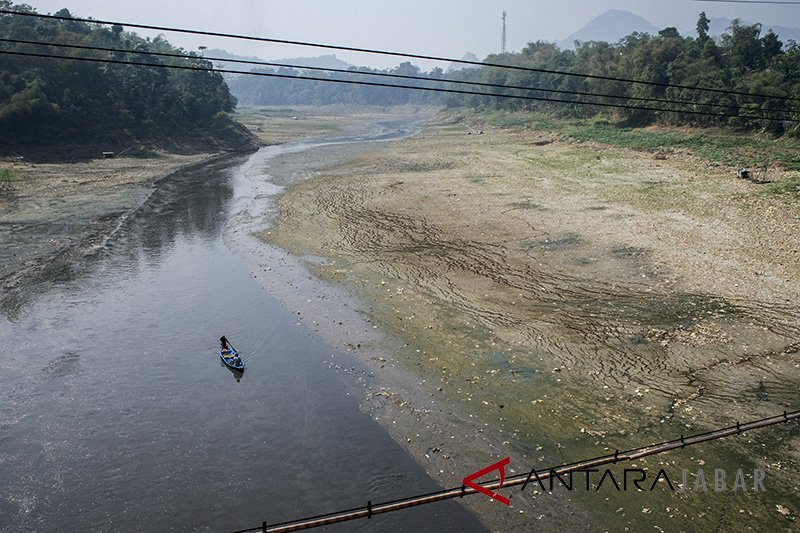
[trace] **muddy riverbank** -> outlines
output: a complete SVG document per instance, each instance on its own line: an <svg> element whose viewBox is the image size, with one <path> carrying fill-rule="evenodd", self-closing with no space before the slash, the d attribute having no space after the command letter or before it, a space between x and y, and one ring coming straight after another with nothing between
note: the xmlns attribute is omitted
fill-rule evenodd
<svg viewBox="0 0 800 533"><path fill-rule="evenodd" d="M319 328L339 329L339 339L368 363L375 377L364 376L364 405L443 486L459 486L463 477L508 455L516 472L559 464L796 409L800 375L800 266L800 216L792 200L761 195L756 184L733 179L731 169L708 164L689 153L658 154L573 142L554 134L491 129L478 136L462 125L440 122L411 139L390 143L349 163L328 168L292 187L281 199L277 226L261 237L300 258L334 292L306 292L300 284L291 288L299 313ZM641 462L639 466L695 471L702 465L725 470L765 468L771 487L766 493L741 495L614 491L602 495L575 491L514 494L512 509L473 499L470 504L492 529L523 530L533 524L547 527L703 529L726 525L739 530L788 527L800 507L797 490L800 438L797 427L786 427ZM362 321L339 324L335 314L356 306ZM336 292L358 296L357 304L336 304ZM270 277L271 264L261 263L253 274Z"/></svg>

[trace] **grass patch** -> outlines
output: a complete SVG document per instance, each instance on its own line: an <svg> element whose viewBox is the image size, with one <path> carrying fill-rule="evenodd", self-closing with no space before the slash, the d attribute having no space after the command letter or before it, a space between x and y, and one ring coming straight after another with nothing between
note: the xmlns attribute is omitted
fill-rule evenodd
<svg viewBox="0 0 800 533"><path fill-rule="evenodd" d="M476 113L472 118L476 120L484 119L490 125L501 127L524 127L541 131L552 131L582 142L596 142L630 149L654 151L666 147L688 150L708 160L732 166L749 167L767 166L777 164L788 170L800 170L800 140L788 135L777 139L765 134L714 129L656 127L640 128L624 127L605 118L583 119L562 118L537 112L525 113L502 112Z"/></svg>
<svg viewBox="0 0 800 533"><path fill-rule="evenodd" d="M568 123L563 129L564 133L577 140L604 143L626 148L652 151L665 147L689 150L706 159L733 166L753 167L777 163L789 170L800 169L797 153L800 143L793 139L774 139L758 134L739 134L719 131L673 130L664 128L652 129L637 129L625 128L610 124L587 121L579 123Z"/></svg>
<svg viewBox="0 0 800 533"><path fill-rule="evenodd" d="M21 181L21 179L17 173L11 169L5 168L0 170L0 187L7 187L11 185L16 182Z"/></svg>
<svg viewBox="0 0 800 533"><path fill-rule="evenodd" d="M767 185L762 193L767 196L786 196L800 201L800 178L795 177L784 181Z"/></svg>

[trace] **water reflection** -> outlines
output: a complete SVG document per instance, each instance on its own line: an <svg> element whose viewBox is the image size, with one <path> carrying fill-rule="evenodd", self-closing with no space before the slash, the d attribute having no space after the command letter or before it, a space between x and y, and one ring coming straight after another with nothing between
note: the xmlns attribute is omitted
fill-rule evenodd
<svg viewBox="0 0 800 533"><path fill-rule="evenodd" d="M107 255L137 263L143 256L147 263L157 260L165 247L170 247L178 240L213 239L219 236L226 219L225 206L233 196L233 190L229 181L230 169L244 159L240 157L224 158L211 164L180 171L160 183L148 202L127 220L121 231L122 238L116 239L108 249Z"/></svg>
<svg viewBox="0 0 800 533"><path fill-rule="evenodd" d="M234 378L237 383L241 381L242 377L244 376L244 372L233 369L222 363L219 364L227 370L232 374Z"/></svg>
<svg viewBox="0 0 800 533"><path fill-rule="evenodd" d="M53 288L70 283L106 268L136 270L141 263L155 265L164 248L172 246L176 240L213 239L219 236L226 219L225 206L233 196L233 190L228 178L231 168L244 161L245 156L235 155L218 158L213 162L187 167L160 181L145 204L126 218L119 214L110 215L95 223L85 230L82 245L69 248L30 269L22 274L17 284L0 297L0 311L13 319L18 316L23 307Z"/></svg>

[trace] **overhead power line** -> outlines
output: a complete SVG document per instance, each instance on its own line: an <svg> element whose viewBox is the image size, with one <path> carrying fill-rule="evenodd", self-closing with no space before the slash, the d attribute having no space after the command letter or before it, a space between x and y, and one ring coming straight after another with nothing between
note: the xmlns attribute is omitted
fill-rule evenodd
<svg viewBox="0 0 800 533"><path fill-rule="evenodd" d="M149 25L87 18L68 17L10 10L0 10L0 14L40 18L45 19L106 25L111 25L150 30L246 40L276 44L283 44L345 51L453 63L551 74L583 78L596 79L663 87L668 87L742 96L779 99L783 100L800 101L799 97L777 96L758 93L750 93L732 90L674 84L616 77L521 66L458 59L427 55L327 44L226 33L153 25Z"/></svg>
<svg viewBox="0 0 800 533"><path fill-rule="evenodd" d="M771 116L725 113L716 113L694 110L688 110L619 104L540 97L529 95L478 92L457 89L437 87L430 87L352 80L336 79L298 75L292 75L269 72L231 70L227 69L212 69L202 66L178 65L171 65L109 59L70 56L53 54L0 50L0 54L14 56L31 57L135 66L233 74L289 79L293 79L367 86L394 88L499 98L506 98L545 102L595 106L623 109L708 116L720 118L739 118L743 119L777 121L800 123L800 119L781 116Z"/></svg>
<svg viewBox="0 0 800 533"><path fill-rule="evenodd" d="M699 434L672 440L624 451L617 450L614 453L545 469L536 469L524 474L508 477L503 480L488 481L477 485L494 492L500 488L522 485L522 491L536 471L538 481L549 479L554 475L564 476L572 472L581 472L604 465L633 461L679 449L740 434L749 431L800 419L800 411L792 411L780 415ZM234 533L283 533L314 528L332 524L364 518L370 518L374 515L466 496L478 493L477 489L463 486L459 487L372 505L371 500L366 506L267 526L265 521L261 527L239 530Z"/></svg>
<svg viewBox="0 0 800 533"><path fill-rule="evenodd" d="M281 67L339 73L350 75L369 76L461 85L502 89L509 89L581 96L587 96L622 100L708 107L739 110L742 106L736 105L650 97L625 96L591 92L566 90L514 85L486 83L462 80L439 79L420 76L405 75L392 73L317 67L256 60L232 59L213 57L129 49L48 42L20 39L0 38L0 42L46 46L60 48L134 54L149 56L185 59L200 59L257 66ZM764 108L760 112L794 113L796 110L786 109Z"/></svg>

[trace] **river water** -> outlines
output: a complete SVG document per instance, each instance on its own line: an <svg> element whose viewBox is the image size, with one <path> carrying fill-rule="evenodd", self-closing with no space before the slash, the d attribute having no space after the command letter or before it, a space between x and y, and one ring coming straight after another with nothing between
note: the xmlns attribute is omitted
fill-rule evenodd
<svg viewBox="0 0 800 533"><path fill-rule="evenodd" d="M226 160L183 171L161 181L149 200L135 212L84 266L70 268L30 291L37 295L0 319L0 335L8 348L0 354L0 531L141 531L234 530L350 508L434 490L438 487L400 446L359 408L351 376L330 371L329 361L357 369L360 364L326 343L254 280L245 262L223 239L227 222L248 202L247 181L253 183L253 174L283 152L303 153L310 161L320 146L310 142L279 148L272 147L250 157ZM327 528L336 531L408 530L465 531L483 530L478 521L452 501ZM218 337L224 333L245 356L248 368L242 377L222 367L217 353ZM371 140L401 135L385 130ZM236 179L242 168L248 168L248 180ZM339 142L368 141L356 137ZM264 173L263 184L273 177Z"/></svg>

